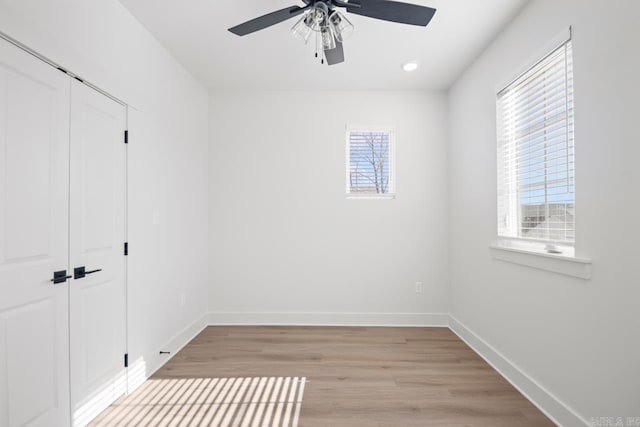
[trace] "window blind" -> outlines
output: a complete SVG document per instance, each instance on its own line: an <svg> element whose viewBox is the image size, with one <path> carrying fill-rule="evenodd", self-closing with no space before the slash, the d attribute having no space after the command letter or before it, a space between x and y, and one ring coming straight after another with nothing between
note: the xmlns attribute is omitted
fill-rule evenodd
<svg viewBox="0 0 640 427"><path fill-rule="evenodd" d="M347 183L347 189L349 194L381 194L393 192L393 187L390 156L391 152L391 144L390 131L350 131L348 135L348 151L349 157Z"/></svg>
<svg viewBox="0 0 640 427"><path fill-rule="evenodd" d="M572 42L569 40L511 83L497 95L498 155L498 236L573 244L575 237L575 182Z"/></svg>

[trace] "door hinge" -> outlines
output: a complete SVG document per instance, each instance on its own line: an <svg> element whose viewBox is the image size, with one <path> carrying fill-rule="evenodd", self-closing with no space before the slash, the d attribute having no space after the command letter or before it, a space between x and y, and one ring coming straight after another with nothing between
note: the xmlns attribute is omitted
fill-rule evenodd
<svg viewBox="0 0 640 427"><path fill-rule="evenodd" d="M124 366L126 369L129 365L128 357L128 353L125 353L124 356Z"/></svg>
<svg viewBox="0 0 640 427"><path fill-rule="evenodd" d="M124 242L124 255L127 256L128 256L128 242Z"/></svg>
<svg viewBox="0 0 640 427"><path fill-rule="evenodd" d="M127 144L128 144L128 130L125 130L124 133L124 143Z"/></svg>

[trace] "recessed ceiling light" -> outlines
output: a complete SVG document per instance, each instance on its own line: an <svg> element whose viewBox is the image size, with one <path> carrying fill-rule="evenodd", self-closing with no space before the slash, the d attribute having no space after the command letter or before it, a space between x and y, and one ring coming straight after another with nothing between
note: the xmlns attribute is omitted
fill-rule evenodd
<svg viewBox="0 0 640 427"><path fill-rule="evenodd" d="M402 67L404 71L410 72L415 70L418 68L418 64L414 62L407 62L409 63L405 63Z"/></svg>

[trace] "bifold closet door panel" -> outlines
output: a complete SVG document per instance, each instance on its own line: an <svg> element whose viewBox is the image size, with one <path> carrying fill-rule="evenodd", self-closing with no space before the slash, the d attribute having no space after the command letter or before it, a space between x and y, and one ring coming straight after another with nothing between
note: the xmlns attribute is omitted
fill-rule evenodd
<svg viewBox="0 0 640 427"><path fill-rule="evenodd" d="M0 425L9 427L26 426L69 426L68 280L52 283L54 272L68 270L68 202L70 81L69 77L4 40L0 40Z"/></svg>
<svg viewBox="0 0 640 427"><path fill-rule="evenodd" d="M125 145L123 140L126 112L123 106L79 82L72 81L71 102L70 211L70 261L72 270L84 267L85 277L76 277L70 287L71 404L73 425L83 425L126 391L126 371L123 364L126 345L125 325L124 244L125 209Z"/></svg>

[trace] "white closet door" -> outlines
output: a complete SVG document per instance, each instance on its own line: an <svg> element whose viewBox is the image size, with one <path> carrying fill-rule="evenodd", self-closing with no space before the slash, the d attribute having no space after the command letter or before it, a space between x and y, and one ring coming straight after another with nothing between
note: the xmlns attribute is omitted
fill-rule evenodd
<svg viewBox="0 0 640 427"><path fill-rule="evenodd" d="M125 146L123 140L125 125L125 111L124 107L81 83L72 80L71 101L70 238L70 263L73 270L83 266L87 272L98 270L81 278L75 278L70 286L71 401L73 425L84 425L126 391L126 372L123 361L126 346L125 319L124 254L125 184L124 177Z"/></svg>
<svg viewBox="0 0 640 427"><path fill-rule="evenodd" d="M5 41L0 39L0 426L69 426L68 279L56 284L51 281L54 271L68 270L68 184L69 162L69 103L70 79L64 74Z"/></svg>

